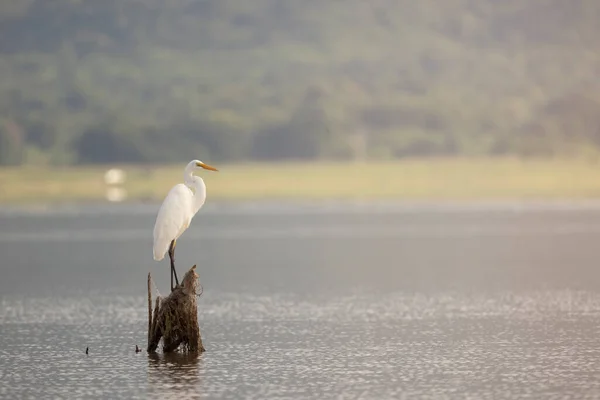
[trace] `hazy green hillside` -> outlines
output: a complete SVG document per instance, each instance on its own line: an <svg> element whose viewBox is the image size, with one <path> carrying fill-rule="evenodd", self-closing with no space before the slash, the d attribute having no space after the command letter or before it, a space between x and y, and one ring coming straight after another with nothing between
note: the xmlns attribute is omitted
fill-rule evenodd
<svg viewBox="0 0 600 400"><path fill-rule="evenodd" d="M0 163L43 162L169 161L198 157L216 160L236 160L254 158L386 158L428 154L493 154L506 152L527 154L586 153L600 146L600 2L593 0L501 0L376 0L169 0L23 0L0 3Z"/></svg>

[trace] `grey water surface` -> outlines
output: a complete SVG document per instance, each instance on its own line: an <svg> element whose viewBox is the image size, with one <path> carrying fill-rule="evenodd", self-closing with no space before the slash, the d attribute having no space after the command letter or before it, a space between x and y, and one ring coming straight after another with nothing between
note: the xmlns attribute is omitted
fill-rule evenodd
<svg viewBox="0 0 600 400"><path fill-rule="evenodd" d="M91 399L279 398L302 399L353 398L380 399L427 398L600 398L600 208L594 206L494 204L486 205L388 204L336 204L310 205L246 204L231 205L210 203L201 211L178 243L176 258L179 275L196 263L204 291L199 300L199 319L206 352L199 357L135 354L135 344L145 349L147 323L146 276L150 271L155 281L154 295L168 293L169 277L168 260L154 262L151 249L156 205L81 206L31 212L6 209L0 212L0 399L82 398Z"/></svg>

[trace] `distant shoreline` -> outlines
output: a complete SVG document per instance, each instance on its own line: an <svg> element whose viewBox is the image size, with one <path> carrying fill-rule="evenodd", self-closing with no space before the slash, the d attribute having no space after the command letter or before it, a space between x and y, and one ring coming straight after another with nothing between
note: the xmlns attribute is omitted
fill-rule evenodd
<svg viewBox="0 0 600 400"><path fill-rule="evenodd" d="M370 214L453 213L526 212L559 212L600 211L600 199L528 199L524 200L514 199L506 199L496 200L492 199L451 201L447 200L382 201L372 200L361 201L345 200L294 200L290 199L278 201L268 200L208 200L202 210L202 214L342 214L347 213ZM60 202L44 204L37 203L23 204L0 204L0 215L45 214L84 214L95 213L128 214L155 214L160 206L160 201L147 202L127 201L119 203L111 203L107 201L91 201L89 202Z"/></svg>
<svg viewBox="0 0 600 400"><path fill-rule="evenodd" d="M257 163L216 165L220 171L203 173L208 189L208 203L246 203L250 202L303 203L337 202L344 203L436 203L543 203L570 202L600 203L600 164L578 160L522 160L510 158L416 158L392 162L355 163L351 162L315 162ZM46 167L25 166L12 168L0 168L0 205L14 207L69 204L106 204L107 185L104 181L104 174L111 166ZM166 194L171 186L182 181L183 162L179 165L154 166L132 165L120 167L126 172L126 181L120 186L127 192L126 203L158 204Z"/></svg>

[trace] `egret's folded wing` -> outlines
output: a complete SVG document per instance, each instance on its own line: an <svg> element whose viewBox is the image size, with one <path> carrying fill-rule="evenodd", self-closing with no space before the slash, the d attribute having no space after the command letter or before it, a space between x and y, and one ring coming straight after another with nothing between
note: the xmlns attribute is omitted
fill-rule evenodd
<svg viewBox="0 0 600 400"><path fill-rule="evenodd" d="M155 224L154 231L154 237L153 252L154 260L159 261L163 259L170 246L171 241L177 238L183 228L188 222L191 209L191 201L192 193L189 188L182 184L178 184L172 188L166 197L159 210Z"/></svg>

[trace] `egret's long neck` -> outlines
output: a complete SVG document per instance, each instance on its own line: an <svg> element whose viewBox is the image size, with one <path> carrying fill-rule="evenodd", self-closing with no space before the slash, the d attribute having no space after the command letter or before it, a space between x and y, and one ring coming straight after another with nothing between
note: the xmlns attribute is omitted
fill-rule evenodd
<svg viewBox="0 0 600 400"><path fill-rule="evenodd" d="M184 181L187 186L194 191L192 210L195 215L205 202L206 198L206 186L202 178L193 175L191 171L186 171L184 177Z"/></svg>

